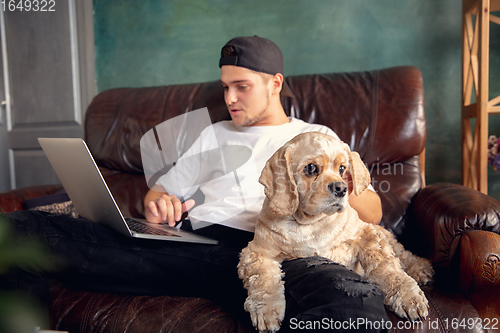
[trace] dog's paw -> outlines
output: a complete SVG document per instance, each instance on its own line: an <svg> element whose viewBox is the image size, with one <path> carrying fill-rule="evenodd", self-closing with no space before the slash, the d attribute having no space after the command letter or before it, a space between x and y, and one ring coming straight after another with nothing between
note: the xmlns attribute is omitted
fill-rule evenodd
<svg viewBox="0 0 500 333"><path fill-rule="evenodd" d="M426 260L424 264L423 265L422 269L415 279L418 284L421 285L431 285L434 281L434 276L435 272L431 263L431 262Z"/></svg>
<svg viewBox="0 0 500 333"><path fill-rule="evenodd" d="M433 278L435 273L432 264L429 260L424 258L420 258L420 259L417 263L412 265L411 267L406 270L407 274L411 276L419 285L429 285L433 283Z"/></svg>
<svg viewBox="0 0 500 333"><path fill-rule="evenodd" d="M423 320L428 316L429 310L428 301L425 296L422 290L418 286L409 292L403 294L395 300L391 307L396 314L401 317L412 321Z"/></svg>
<svg viewBox="0 0 500 333"><path fill-rule="evenodd" d="M245 310L249 312L251 317L252 322L255 328L256 328L261 332L271 332L278 331L284 318L285 308L285 300L283 296L282 298L278 300L256 301L255 299L247 298L245 305Z"/></svg>

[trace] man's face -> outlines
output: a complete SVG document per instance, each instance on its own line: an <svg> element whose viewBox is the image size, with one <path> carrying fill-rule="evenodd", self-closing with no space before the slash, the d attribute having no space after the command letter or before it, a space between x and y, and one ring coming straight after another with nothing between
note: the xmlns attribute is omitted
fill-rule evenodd
<svg viewBox="0 0 500 333"><path fill-rule="evenodd" d="M248 126L262 126L267 125L270 114L269 107L270 103L272 79L267 80L261 75L248 69L242 67L226 65L221 67L221 80L224 90L224 98L234 124L239 127Z"/></svg>

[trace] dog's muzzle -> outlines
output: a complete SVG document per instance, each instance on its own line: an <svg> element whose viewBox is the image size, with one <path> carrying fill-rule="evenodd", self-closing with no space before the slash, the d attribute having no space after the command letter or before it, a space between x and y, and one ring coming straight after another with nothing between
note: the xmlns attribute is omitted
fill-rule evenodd
<svg viewBox="0 0 500 333"><path fill-rule="evenodd" d="M341 198L345 196L347 192L347 186L344 182L340 181L336 181L328 185L328 190L337 197L339 197Z"/></svg>

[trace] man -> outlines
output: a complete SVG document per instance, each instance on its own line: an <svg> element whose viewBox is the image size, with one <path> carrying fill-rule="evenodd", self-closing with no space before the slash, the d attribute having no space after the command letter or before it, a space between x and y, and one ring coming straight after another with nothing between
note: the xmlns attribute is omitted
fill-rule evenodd
<svg viewBox="0 0 500 333"><path fill-rule="evenodd" d="M224 88L225 101L235 127L267 127L267 133L276 133L276 127L290 122L281 104L280 97L284 82L283 74L283 62L280 49L273 43L258 36L232 39L223 49L220 62L221 72L221 82ZM157 183L146 195L144 204L146 208L146 217L148 221L173 225L180 220L182 214L192 206L192 201L182 204L175 194L169 195L165 188ZM381 204L378 195L372 191L365 191L359 196L350 195L349 201L352 207L356 209L362 220L371 223L379 223L382 215ZM302 124L289 130L288 136L280 141L276 141L276 146L268 147L267 152L253 150L254 154L267 156L259 161L258 170L262 170L265 162L281 145L301 132L317 130L336 136L331 130L317 126L312 126L308 124ZM286 93L290 95L289 90L286 86ZM219 193L226 193L219 188ZM226 139L222 133L222 140ZM176 181L170 177L171 182Z"/></svg>
<svg viewBox="0 0 500 333"><path fill-rule="evenodd" d="M31 211L8 214L14 225L19 239L40 238L65 262L64 269L49 275L89 290L154 295L173 295L205 297L231 309L248 321L248 314L241 314L246 293L236 271L240 251L253 238L252 227L259 211L261 201L257 201L242 214L232 214L225 220L216 215L217 223L194 231L219 240L219 245L195 244L128 239L107 228L83 219L68 221L69 217L60 217ZM224 96L232 121L213 124L213 129L218 141L226 140L251 147L259 174L270 155L287 141L303 131L320 131L336 136L332 130L320 125L308 124L297 119L287 117L280 102L280 93L292 95L283 80L283 61L280 49L269 40L255 36L234 38L223 47L220 61L222 85L224 89ZM381 291L344 267L320 258L303 258L283 263L287 304L286 317L281 331L292 330L302 321L324 319L341 323L359 318L371 322L388 320L383 303L384 297ZM171 183L182 179L183 169L161 176L155 185L146 195L144 201L146 218L152 222L174 224L181 220L181 215L193 206L193 200L182 202ZM230 208L223 205L236 195L230 184L221 181L221 186L214 189L207 185L201 188L207 199L200 207L199 216L214 220L213 215ZM366 191L358 197L350 196L350 203L366 222L379 223L382 214L379 197L374 191ZM31 271L11 276L19 287L46 299L48 295L46 277ZM243 189L256 197L263 197L263 190L256 180ZM191 149L201 151L206 141L203 133ZM189 170L186 177L193 177L195 171Z"/></svg>

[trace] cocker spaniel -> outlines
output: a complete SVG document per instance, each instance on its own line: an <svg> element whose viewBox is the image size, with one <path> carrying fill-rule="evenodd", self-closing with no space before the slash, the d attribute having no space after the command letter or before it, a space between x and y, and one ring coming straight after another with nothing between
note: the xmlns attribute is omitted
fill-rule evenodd
<svg viewBox="0 0 500 333"><path fill-rule="evenodd" d="M397 242L393 235L382 227L361 221L357 213L348 203L349 195L358 195L370 185L369 172L356 152L351 152L348 145L328 135L317 132L299 134L283 146L269 159L261 174L259 181L265 188L266 198L256 225L254 239L241 252L238 272L249 294L244 305L250 315L254 326L261 331L278 331L285 313L284 283L282 279L281 263L285 260L303 257L318 256L326 257L355 271L380 288L385 296L385 306L401 317L413 320L428 317L428 301L418 285L431 282L434 272L430 261L414 255ZM348 185L349 174L352 180L352 194Z"/></svg>

